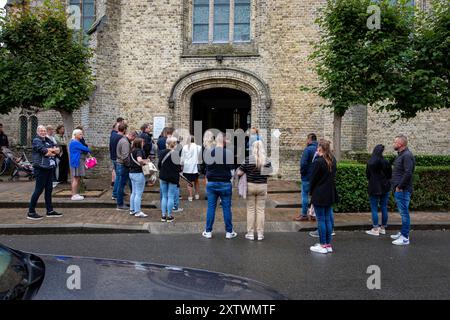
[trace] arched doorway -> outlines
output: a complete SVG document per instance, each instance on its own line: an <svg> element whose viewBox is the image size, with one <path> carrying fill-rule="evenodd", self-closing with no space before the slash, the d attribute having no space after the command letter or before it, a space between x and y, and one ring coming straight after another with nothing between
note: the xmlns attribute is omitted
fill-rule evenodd
<svg viewBox="0 0 450 320"><path fill-rule="evenodd" d="M191 98L191 132L193 132L194 121L202 121L203 134L208 129L214 128L224 132L231 129L236 130L241 129L245 132L251 126L251 97L246 93L239 90L228 88L211 88L194 93Z"/></svg>

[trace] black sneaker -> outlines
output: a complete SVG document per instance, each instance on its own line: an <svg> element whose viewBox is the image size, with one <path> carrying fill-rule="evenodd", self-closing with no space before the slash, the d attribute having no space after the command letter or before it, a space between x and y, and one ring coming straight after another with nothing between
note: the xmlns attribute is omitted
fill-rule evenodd
<svg viewBox="0 0 450 320"><path fill-rule="evenodd" d="M166 217L162 216L164 217L161 217L161 222L166 222L166 220L167 222Z"/></svg>
<svg viewBox="0 0 450 320"><path fill-rule="evenodd" d="M43 218L43 216L41 216L36 213L28 213L27 215L27 219L34 220L42 220Z"/></svg>
<svg viewBox="0 0 450 320"><path fill-rule="evenodd" d="M51 218L52 217L61 217L64 215L61 213L59 213L55 211L50 211L52 212L48 212L46 215Z"/></svg>
<svg viewBox="0 0 450 320"><path fill-rule="evenodd" d="M173 222L174 221L174 217L172 216L168 217L166 219L167 222Z"/></svg>
<svg viewBox="0 0 450 320"><path fill-rule="evenodd" d="M123 206L117 206L116 210L123 211L129 211L130 209L130 207L126 205L121 205Z"/></svg>

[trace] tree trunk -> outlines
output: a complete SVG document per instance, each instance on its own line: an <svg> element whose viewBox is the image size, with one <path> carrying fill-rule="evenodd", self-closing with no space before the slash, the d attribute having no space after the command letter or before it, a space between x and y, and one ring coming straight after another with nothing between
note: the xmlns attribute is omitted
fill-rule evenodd
<svg viewBox="0 0 450 320"><path fill-rule="evenodd" d="M334 154L337 161L341 161L341 132L342 120L342 116L335 113L334 112L333 127L333 142Z"/></svg>
<svg viewBox="0 0 450 320"><path fill-rule="evenodd" d="M71 112L63 111L61 110L59 111L62 117L65 131L65 134L69 141L71 139L73 130L74 130L73 117L73 113Z"/></svg>

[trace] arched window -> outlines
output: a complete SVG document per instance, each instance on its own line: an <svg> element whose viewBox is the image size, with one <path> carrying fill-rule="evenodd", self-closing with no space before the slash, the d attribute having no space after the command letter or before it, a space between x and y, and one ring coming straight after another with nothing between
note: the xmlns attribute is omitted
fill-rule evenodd
<svg viewBox="0 0 450 320"><path fill-rule="evenodd" d="M24 115L23 115L19 117L19 139L18 144L22 146L26 146L27 144L28 126L28 120L26 116Z"/></svg>
<svg viewBox="0 0 450 320"><path fill-rule="evenodd" d="M32 117L31 115L29 119L30 123L30 136L31 142L32 144L32 140L37 136L38 118L37 117L33 115Z"/></svg>

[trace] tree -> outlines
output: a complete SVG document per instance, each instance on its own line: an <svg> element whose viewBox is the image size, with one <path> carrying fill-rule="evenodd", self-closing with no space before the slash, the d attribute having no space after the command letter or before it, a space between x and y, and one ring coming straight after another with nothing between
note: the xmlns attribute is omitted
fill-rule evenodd
<svg viewBox="0 0 450 320"><path fill-rule="evenodd" d="M9 14L0 21L0 41L3 45L0 49L0 113L8 113L14 108L23 108L28 109L39 108L58 111L62 115L67 132L71 132L73 128L73 120L72 113L81 107L82 103L88 100L95 87L89 60L92 55L91 51L83 45L81 41L73 41L79 38L67 25L67 15L65 11L65 2L61 0L46 0L42 6L35 8L25 5L18 10Z"/></svg>
<svg viewBox="0 0 450 320"><path fill-rule="evenodd" d="M326 101L322 106L331 109L334 115L333 128L333 145L336 158L340 161L341 155L341 127L342 119L348 109L357 104L369 105L388 99L393 99L393 93L397 84L402 76L402 56L410 54L408 50L411 46L412 22L414 15L410 14L413 9L407 5L407 1L401 1L396 5L392 5L389 0L382 0L378 2L382 13L379 17L381 22L381 29L369 29L367 25L372 13L367 9L374 4L372 0L329 0L316 21L320 28L320 40L314 45L314 51L309 58L315 62L315 69L319 82L318 86L303 89L316 93Z"/></svg>
<svg viewBox="0 0 450 320"><path fill-rule="evenodd" d="M432 1L429 11L416 12L415 27L414 33L411 37L411 49L402 52L403 59L399 73L397 89L392 92L389 101L378 105L378 111L388 111L393 112L394 120L401 118L409 119L414 117L421 112L450 107L450 84L449 80L450 70L450 1Z"/></svg>

